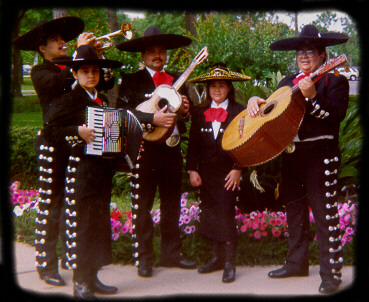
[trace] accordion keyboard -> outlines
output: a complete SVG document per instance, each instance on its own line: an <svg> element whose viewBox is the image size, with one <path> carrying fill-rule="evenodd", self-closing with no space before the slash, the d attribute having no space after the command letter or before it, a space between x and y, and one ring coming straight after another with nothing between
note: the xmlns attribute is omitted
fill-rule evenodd
<svg viewBox="0 0 369 302"><path fill-rule="evenodd" d="M86 125L87 127L95 130L94 132L96 136L93 142L89 144L86 145L86 154L95 155L99 155L101 156L103 152L104 120L104 109L100 108L92 107L87 107L86 117Z"/></svg>

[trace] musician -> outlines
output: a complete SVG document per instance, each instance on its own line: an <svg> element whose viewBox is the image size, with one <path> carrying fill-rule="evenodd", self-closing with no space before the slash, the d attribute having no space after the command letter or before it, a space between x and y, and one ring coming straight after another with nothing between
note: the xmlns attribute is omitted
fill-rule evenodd
<svg viewBox="0 0 369 302"><path fill-rule="evenodd" d="M45 138L55 144L66 144L70 150L65 183L65 197L66 265L69 269L73 269L74 293L75 298L94 298L94 293L112 294L117 291L117 287L107 286L100 282L97 276L98 270L103 266L112 263L111 245L110 206L112 177L114 172L112 160L104 157L92 155L85 155L84 150L86 144L92 143L95 137L94 129L90 129L85 126L86 107L107 107L107 98L96 89L100 76L100 68L117 68L121 66L121 62L104 59L100 59L91 45L83 45L77 48L75 59L64 60L59 62L72 67L73 76L77 80L77 84L72 91L62 97L61 102L44 131Z"/></svg>
<svg viewBox="0 0 369 302"><path fill-rule="evenodd" d="M134 256L136 260L135 264L138 268L138 275L142 277L151 277L155 257L152 244L153 236L153 224L150 212L153 205L156 189L159 189L161 217L160 225L161 239L161 254L160 265L167 267L195 268L197 263L186 260L181 253L181 243L179 226L180 206L183 161L180 144L168 146L166 142L160 143L143 141L140 155L134 170L132 172L131 187L133 223ZM172 85L178 76L164 71L164 66L166 62L167 50L185 46L191 43L191 39L180 35L170 34L163 34L157 27L150 27L145 30L143 37L124 42L116 46L119 50L133 52L140 52L145 68L132 74L122 75L122 82L119 89L117 103L119 107L132 110L141 122L144 129L151 129L156 126L169 127L176 121L174 133L182 134L187 130L182 116L178 116L174 113L166 112L167 105L155 113L149 113L141 112L135 109L139 104L149 99L149 95L153 93L156 87L162 84ZM186 96L182 94L183 108L183 116L188 115L189 107L189 102Z"/></svg>
<svg viewBox="0 0 369 302"><path fill-rule="evenodd" d="M36 265L39 277L49 284L54 285L64 285L65 283L58 271L58 259L56 251L56 245L59 235L60 221L62 212L65 171L68 155L67 149L63 146L55 146L46 141L40 130L35 142L35 148L39 169L39 177L40 197L39 210L36 220L35 238L36 254ZM84 24L81 19L74 17L63 17L48 22L41 21L30 31L14 40L13 45L22 50L37 51L43 58L43 63L32 68L31 77L42 108L44 125L48 124L51 114L59 103L62 95L69 91L74 79L68 69L62 69L50 61L54 58L67 55L67 48L63 48L66 42L75 38L83 31ZM60 230L60 236L64 242L64 231Z"/></svg>
<svg viewBox="0 0 369 302"><path fill-rule="evenodd" d="M238 193L238 187L240 182L241 170L221 147L221 143L224 131L230 122L245 108L235 100L235 93L232 81L247 81L251 77L230 71L224 63L217 63L211 67L210 72L188 81L194 83L206 83L206 101L193 109L192 115L186 167L189 172L191 185L200 188L200 207L201 211L199 229L201 234L211 241L212 247L212 259L197 270L202 274L224 269L222 280L225 283L234 282L236 269L235 262L238 236L235 215L236 200Z"/></svg>
<svg viewBox="0 0 369 302"><path fill-rule="evenodd" d="M325 47L338 44L345 43L348 39L348 35L337 33L320 33L314 25L305 25L298 37L285 39L275 42L270 45L271 50L296 50L297 65L301 71L297 74L290 75L281 80L278 87L297 85L306 101L306 112L303 118L301 125L290 150L282 154L282 171L281 194L286 206L289 237L289 251L285 265L279 269L269 272L269 278L283 278L293 276L309 276L309 268L308 246L309 242L309 207L311 207L316 224L319 249L320 274L322 281L319 289L319 293L331 293L337 290L341 282L343 261L339 217L337 208L338 196L337 176L340 164L339 133L340 122L344 119L349 101L349 85L347 80L343 75L336 76L330 73L322 77L315 83L307 75L316 70L326 59ZM249 115L255 116L264 100L253 96L248 102L247 109Z"/></svg>
<svg viewBox="0 0 369 302"><path fill-rule="evenodd" d="M40 21L32 30L14 40L13 45L22 50L37 51L43 59L42 63L33 67L31 71L31 79L41 105L44 127L48 124L53 113L59 105L63 95L71 90L72 85L75 81L69 68L53 63L51 60L66 56L68 51L66 43L78 36L77 46L93 43L93 34L84 32L84 22L78 17L63 17L48 21ZM36 265L39 277L47 283L53 285L60 286L66 284L58 272L58 259L56 251L56 245L59 235L63 242L65 235L59 220L63 221L63 202L65 171L68 159L68 149L63 145L54 145L46 141L41 129L35 141L35 148L39 169L39 184L41 201L39 205L39 211L37 215L35 234L36 258ZM105 78L99 84L99 89L110 89L114 84L114 80L111 76L110 72L107 68L103 73ZM94 43L96 47L100 47L100 43ZM61 265L65 263L64 258Z"/></svg>

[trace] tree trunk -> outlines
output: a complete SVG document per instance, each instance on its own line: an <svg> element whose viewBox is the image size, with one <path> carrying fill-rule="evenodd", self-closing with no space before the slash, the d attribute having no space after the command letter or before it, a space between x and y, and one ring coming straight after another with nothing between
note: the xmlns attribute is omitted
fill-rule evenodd
<svg viewBox="0 0 369 302"><path fill-rule="evenodd" d="M186 30L188 31L195 37L197 33L196 30L194 23L196 20L196 15L192 13L188 12L185 13L185 18Z"/></svg>
<svg viewBox="0 0 369 302"><path fill-rule="evenodd" d="M120 29L120 25L118 23L116 9L108 9L108 20L109 32L113 32L118 30ZM108 98L109 106L114 107L116 103L117 95L117 85L114 85L113 89L108 90L107 96ZM113 37L112 39L116 39L117 40L112 43L117 43L117 41L118 39Z"/></svg>
<svg viewBox="0 0 369 302"><path fill-rule="evenodd" d="M11 95L17 97L22 95L21 89L21 85L23 81L22 66L22 59L21 54L19 49L15 48L13 48L12 61L13 61L12 72L12 76ZM23 17L25 13L25 10L21 10L19 16L16 21L14 27L14 40L19 34L19 30L20 22Z"/></svg>
<svg viewBox="0 0 369 302"><path fill-rule="evenodd" d="M67 16L68 14L68 10L64 8L54 8L53 11L53 19L54 19Z"/></svg>

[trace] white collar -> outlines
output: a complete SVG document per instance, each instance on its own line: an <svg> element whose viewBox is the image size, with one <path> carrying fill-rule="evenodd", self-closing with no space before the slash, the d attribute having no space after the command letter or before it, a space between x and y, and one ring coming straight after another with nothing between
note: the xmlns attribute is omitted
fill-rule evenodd
<svg viewBox="0 0 369 302"><path fill-rule="evenodd" d="M88 91L85 89L86 93L89 95L92 100L96 99L98 94L97 90L95 88L94 93L94 95L93 95Z"/></svg>
<svg viewBox="0 0 369 302"><path fill-rule="evenodd" d="M228 106L229 103L228 98L227 99L222 102L222 103L218 105L214 100L212 100L211 105L210 107L213 108L222 108L226 110Z"/></svg>
<svg viewBox="0 0 369 302"><path fill-rule="evenodd" d="M146 66L145 65L146 70L150 73L150 74L152 78L156 72L156 71ZM163 72L164 72L164 68L160 71Z"/></svg>

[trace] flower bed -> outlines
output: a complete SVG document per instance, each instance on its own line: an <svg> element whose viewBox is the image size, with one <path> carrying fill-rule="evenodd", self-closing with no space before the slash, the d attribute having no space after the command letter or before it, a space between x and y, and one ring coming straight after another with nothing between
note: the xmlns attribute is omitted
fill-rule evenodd
<svg viewBox="0 0 369 302"><path fill-rule="evenodd" d="M240 238L238 246L238 264L276 264L283 263L287 253L287 241L288 233L286 212L255 211L248 213L242 213L237 208L236 216ZM184 254L190 258L205 262L210 256L210 244L198 235L196 230L199 219L199 202L187 199L189 193L182 193L179 225L183 236L183 246ZM20 190L17 180L10 187L10 201L13 207L15 227L17 237L29 243L33 242L34 221L36 216L39 195L37 190ZM132 230L132 211L123 212L119 210L117 204L111 203L111 224L114 262L127 263L133 263L132 252L133 251L131 238ZM342 233L342 246L344 246L345 264L353 264L354 259L353 242L356 230L357 204L348 201L343 203L338 203L339 220ZM154 249L157 256L160 251L160 242L158 228L160 220L160 209L154 209L151 213L154 226ZM312 264L318 263L318 250L315 236L310 248L310 260ZM310 222L312 238L315 233L315 223L313 215L310 210Z"/></svg>

